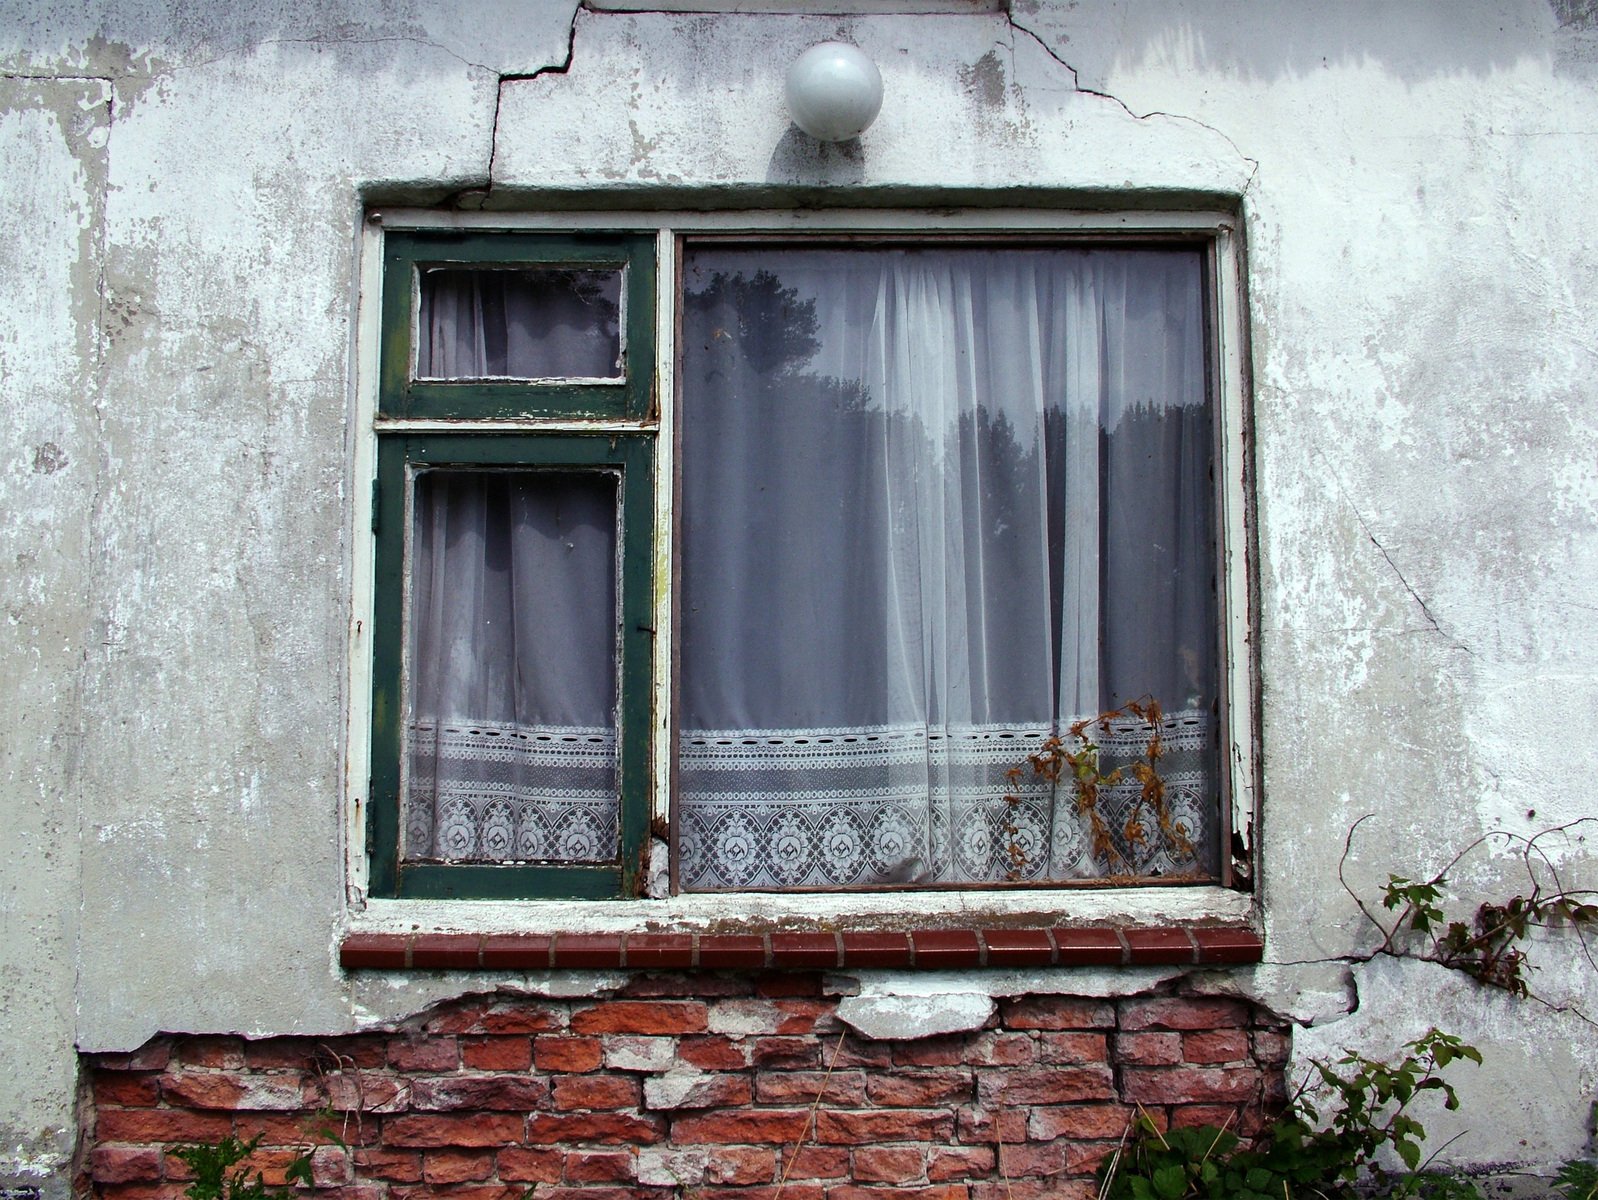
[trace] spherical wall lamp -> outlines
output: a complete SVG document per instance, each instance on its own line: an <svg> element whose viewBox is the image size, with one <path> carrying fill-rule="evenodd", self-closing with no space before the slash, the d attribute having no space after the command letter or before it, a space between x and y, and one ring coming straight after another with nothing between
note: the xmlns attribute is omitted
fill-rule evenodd
<svg viewBox="0 0 1598 1200"><path fill-rule="evenodd" d="M821 141L839 142L858 137L876 118L883 99L882 77L871 58L852 44L828 41L812 46L797 58L786 73L785 99L794 123L807 134Z"/></svg>

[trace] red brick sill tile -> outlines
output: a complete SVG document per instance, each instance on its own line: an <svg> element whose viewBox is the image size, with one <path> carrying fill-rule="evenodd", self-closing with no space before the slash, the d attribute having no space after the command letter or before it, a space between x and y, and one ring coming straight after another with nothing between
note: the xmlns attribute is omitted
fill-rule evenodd
<svg viewBox="0 0 1598 1200"><path fill-rule="evenodd" d="M350 932L340 944L340 962L344 969L542 970L551 968L820 970L869 967L948 968L1151 965L1245 965L1263 960L1261 936L1244 925L1181 925L1153 927L1104 925L1051 928L977 929L945 925L903 932L771 933L741 935L631 934L480 935L471 934Z"/></svg>

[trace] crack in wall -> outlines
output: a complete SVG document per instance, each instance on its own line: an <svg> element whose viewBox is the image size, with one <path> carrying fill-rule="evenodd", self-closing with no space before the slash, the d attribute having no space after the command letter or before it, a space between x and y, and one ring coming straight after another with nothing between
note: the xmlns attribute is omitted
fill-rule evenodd
<svg viewBox="0 0 1598 1200"><path fill-rule="evenodd" d="M1043 37L1032 29L1016 20L1013 11L1007 8L1003 15L1008 27L1026 35L1048 56L1071 74L1073 89L1079 93L1106 100L1118 106L1135 121L1144 122L1157 118L1190 123L1222 138L1245 163L1249 164L1249 173L1241 193L1246 196L1252 187L1260 166L1260 161L1244 153L1233 138L1220 129L1197 118L1181 114L1155 110L1139 114L1116 95L1082 85L1079 71L1056 52ZM1010 51L1014 52L1014 40L1012 35Z"/></svg>
<svg viewBox="0 0 1598 1200"><path fill-rule="evenodd" d="M1431 632L1442 638L1451 647L1473 658L1477 655L1472 648L1445 630L1425 600L1408 580L1405 574L1378 537L1361 510L1351 497L1323 451L1316 447L1314 453L1326 468L1326 472L1367 538L1376 549L1402 587L1419 609Z"/></svg>
<svg viewBox="0 0 1598 1200"><path fill-rule="evenodd" d="M446 207L482 209L494 191L499 142L501 113L505 89L507 83L532 81L548 75L564 75L568 73L574 60L578 21L583 9L574 7L569 25L565 56L560 62L547 64L530 72L498 72L490 133L490 145L484 184L481 188L470 187L458 190L445 198L443 202Z"/></svg>

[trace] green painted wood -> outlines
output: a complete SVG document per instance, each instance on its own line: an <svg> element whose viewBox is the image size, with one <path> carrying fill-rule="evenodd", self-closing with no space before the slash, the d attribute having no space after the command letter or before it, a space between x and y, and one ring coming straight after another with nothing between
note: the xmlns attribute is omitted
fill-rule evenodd
<svg viewBox="0 0 1598 1200"><path fill-rule="evenodd" d="M653 543L654 435L646 433L619 435L595 433L528 434L484 431L476 433L382 435L377 452L380 514L375 581L371 793L368 814L371 893L380 896L513 898L627 896L638 894L649 821L651 780L650 738L653 674ZM618 580L618 783L621 807L618 856L614 865L583 866L402 863L399 858L402 803L404 628L407 526L404 503L417 467L568 467L619 472L620 570Z"/></svg>
<svg viewBox="0 0 1598 1200"><path fill-rule="evenodd" d="M548 417L605 418L639 417L650 411L655 367L654 242L651 233L600 235L416 232L387 234L385 238L379 411L382 416L483 421ZM426 266L459 265L611 267L625 269L624 382L619 384L580 384L504 381L437 382L411 380L418 270Z"/></svg>

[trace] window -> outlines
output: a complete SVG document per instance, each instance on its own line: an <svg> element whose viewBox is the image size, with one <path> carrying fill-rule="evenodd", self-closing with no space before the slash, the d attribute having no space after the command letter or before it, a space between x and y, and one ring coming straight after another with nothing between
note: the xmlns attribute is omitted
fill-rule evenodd
<svg viewBox="0 0 1598 1200"><path fill-rule="evenodd" d="M1115 237L971 229L945 234L730 231L708 217L611 233L390 232L384 240L381 379L375 433L371 886L377 896L635 896L652 829L670 841L674 887L684 892L1060 886L1089 879L1223 880L1236 667L1224 630L1240 605L1223 564L1222 516L1239 486L1217 393L1215 237L1190 231ZM1097 751L1096 795L1032 769L1028 758L1083 720ZM1138 767L1157 746L1158 811Z"/></svg>

